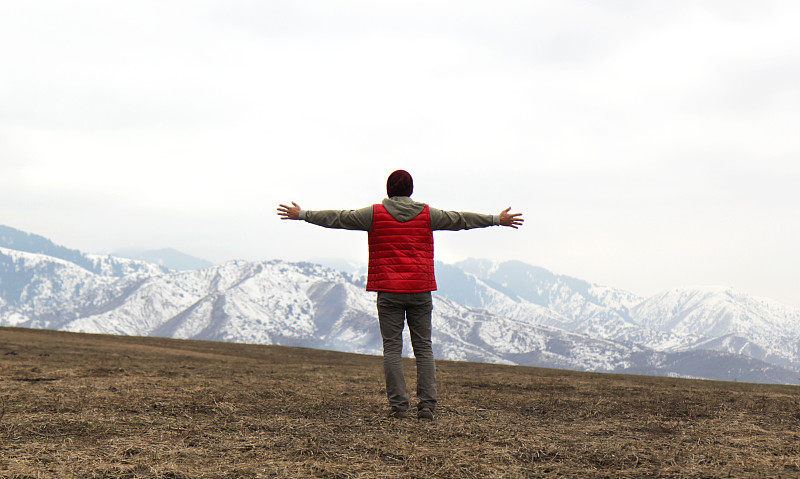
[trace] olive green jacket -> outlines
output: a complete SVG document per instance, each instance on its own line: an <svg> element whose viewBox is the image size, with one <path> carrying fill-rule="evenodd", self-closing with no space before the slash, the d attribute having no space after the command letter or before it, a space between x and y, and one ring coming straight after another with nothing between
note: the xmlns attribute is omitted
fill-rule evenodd
<svg viewBox="0 0 800 479"><path fill-rule="evenodd" d="M299 219L310 223L328 228L332 228L369 231L372 227L373 211L373 205L355 210L300 210ZM499 225L499 215L495 215L466 212L445 211L430 207L431 230L458 230L485 227ZM395 219L401 222L409 221L418 215L426 204L417 202L406 196L397 196L384 199L381 203Z"/></svg>

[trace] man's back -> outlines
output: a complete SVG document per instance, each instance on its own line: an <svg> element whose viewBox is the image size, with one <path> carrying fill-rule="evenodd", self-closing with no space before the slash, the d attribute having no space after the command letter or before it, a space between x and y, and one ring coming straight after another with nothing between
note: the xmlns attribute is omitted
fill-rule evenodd
<svg viewBox="0 0 800 479"><path fill-rule="evenodd" d="M429 208L426 204L417 215L404 221L397 220L382 204L375 204L373 208L373 222L368 234L369 256L367 290L406 293L430 292L436 290L433 262L434 256L434 247Z"/></svg>

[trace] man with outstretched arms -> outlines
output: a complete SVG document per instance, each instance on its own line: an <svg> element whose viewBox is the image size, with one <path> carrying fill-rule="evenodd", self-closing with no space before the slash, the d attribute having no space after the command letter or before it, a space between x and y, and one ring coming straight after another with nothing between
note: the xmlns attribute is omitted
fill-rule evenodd
<svg viewBox="0 0 800 479"><path fill-rule="evenodd" d="M380 203L356 210L303 210L294 201L291 206L280 204L277 210L281 219L301 220L324 227L368 231L369 253L367 291L377 291L377 306L384 353L384 368L388 401L391 408L389 416L403 418L408 416L409 402L401 359L404 322L408 323L417 369L417 417L432 420L437 400L434 360L431 341L431 318L432 306L431 291L437 290L434 274L434 257L433 230L459 230L500 225L517 228L523 224L522 213L509 214L510 207L495 215L440 210L412 200L413 182L411 175L404 170L396 170L387 179L387 198Z"/></svg>

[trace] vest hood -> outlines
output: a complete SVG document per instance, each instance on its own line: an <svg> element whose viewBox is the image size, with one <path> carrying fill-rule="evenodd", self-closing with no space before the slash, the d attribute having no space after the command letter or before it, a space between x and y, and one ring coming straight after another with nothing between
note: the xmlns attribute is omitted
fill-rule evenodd
<svg viewBox="0 0 800 479"><path fill-rule="evenodd" d="M382 204L389 214L398 221L403 222L409 221L417 216L422 211L425 206L425 203L416 202L407 196L396 196L389 198L383 199Z"/></svg>

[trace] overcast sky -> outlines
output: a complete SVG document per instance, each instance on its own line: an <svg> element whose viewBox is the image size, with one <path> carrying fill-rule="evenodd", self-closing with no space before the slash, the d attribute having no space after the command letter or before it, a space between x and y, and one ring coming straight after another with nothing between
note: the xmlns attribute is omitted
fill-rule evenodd
<svg viewBox="0 0 800 479"><path fill-rule="evenodd" d="M525 227L436 233L437 259L450 263L469 257L521 261L646 296L677 286L719 284L800 306L800 5L797 1L367 1L58 1L0 0L0 222L88 252L106 253L125 248L174 248L218 263L231 259L366 260L366 234L277 220L276 205L294 200L307 209L354 209L381 201L387 175L400 167L415 176L415 198L443 209L496 213L508 206L525 214Z"/></svg>

